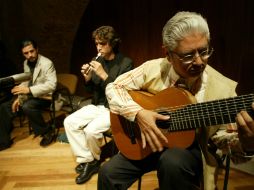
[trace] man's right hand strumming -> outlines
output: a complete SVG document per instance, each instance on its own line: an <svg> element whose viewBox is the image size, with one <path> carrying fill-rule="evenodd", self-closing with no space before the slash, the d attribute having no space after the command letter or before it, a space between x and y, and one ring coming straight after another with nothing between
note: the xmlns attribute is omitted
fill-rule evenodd
<svg viewBox="0 0 254 190"><path fill-rule="evenodd" d="M140 126L142 143L143 148L145 148L147 143L149 144L153 152L160 151L164 150L163 149L163 144L159 141L162 140L166 143L169 143L167 142L168 140L167 139L156 125L156 120L158 119L163 120L167 120L170 118L167 116L165 116L152 111L143 109L144 110L141 110L137 113L136 118L139 128Z"/></svg>

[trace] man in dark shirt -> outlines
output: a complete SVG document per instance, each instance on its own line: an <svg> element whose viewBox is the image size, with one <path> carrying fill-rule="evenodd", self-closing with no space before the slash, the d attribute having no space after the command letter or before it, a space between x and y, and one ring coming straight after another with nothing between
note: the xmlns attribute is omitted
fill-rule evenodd
<svg viewBox="0 0 254 190"><path fill-rule="evenodd" d="M133 66L131 58L126 57L118 51L120 40L114 29L110 26L102 26L94 31L92 35L97 49L98 55L89 63L82 65L81 71L85 79L85 83L91 87L93 93L92 104L83 107L67 117L64 121L65 130L73 152L76 158L78 165L75 169L79 174L76 179L76 183L79 184L86 182L94 173L98 172L100 165L100 157L101 151L100 147L102 144L103 133L110 129L110 112L108 108L108 103L105 94L105 89L107 84L114 81L116 77L125 72L131 70Z"/></svg>

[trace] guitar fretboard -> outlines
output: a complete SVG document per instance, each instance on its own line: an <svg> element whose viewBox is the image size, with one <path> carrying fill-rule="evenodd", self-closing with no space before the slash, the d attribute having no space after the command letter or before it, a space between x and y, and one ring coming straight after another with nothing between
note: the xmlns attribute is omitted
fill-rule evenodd
<svg viewBox="0 0 254 190"><path fill-rule="evenodd" d="M253 116L254 112L251 105L254 100L254 94L247 94L249 95L244 95L231 98L224 99L195 104L191 104L179 109L177 109L174 111L171 110L170 112L166 111L158 112L164 114L170 115L170 119L167 121L158 121L156 122L159 127L168 129L170 131L176 131L187 130L216 125L223 124L231 123L235 122L235 118L237 113L242 110L246 111Z"/></svg>

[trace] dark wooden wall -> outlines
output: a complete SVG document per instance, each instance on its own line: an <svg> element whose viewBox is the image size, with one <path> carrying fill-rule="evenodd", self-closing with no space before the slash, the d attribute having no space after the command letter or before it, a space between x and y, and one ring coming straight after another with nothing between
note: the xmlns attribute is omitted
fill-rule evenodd
<svg viewBox="0 0 254 190"><path fill-rule="evenodd" d="M8 51L8 55L12 60L18 66L18 70L23 69L22 64L24 58L23 57L19 48L20 41L24 38L31 38L37 41L40 53L48 57L53 61L58 72L69 72L71 65L70 61L72 46L81 18L90 0L22 0L0 0L0 40L3 41Z"/></svg>
<svg viewBox="0 0 254 190"><path fill-rule="evenodd" d="M101 0L53 0L38 0L35 5L34 0L27 0L25 1L13 0L10 4L8 0L2 0L6 2L4 10L5 14L1 12L0 17L2 24L0 27L0 38L5 41L10 42L17 36L21 37L21 34L31 33L39 40L42 51L47 56L54 59L58 71L76 73L81 79L80 70L80 66L96 55L96 50L91 38L91 32L100 25L112 25L118 32L122 39L121 50L135 61L135 65L138 66L146 60L164 56L161 49L161 32L163 27L167 20L180 10L200 12L207 20L210 27L212 42L215 52L210 61L212 66L230 78L239 82L238 91L239 94L253 92L254 86L254 81L253 77L254 65L254 1L250 0L170 0L109 0L105 1ZM6 14L6 7L14 12L12 14ZM82 94L83 89L80 83L78 92ZM16 47L9 45L10 49ZM6 30L9 26L13 29ZM14 16L17 11L18 16Z"/></svg>
<svg viewBox="0 0 254 190"><path fill-rule="evenodd" d="M76 66L72 67L73 71L78 69L82 63L90 60L96 53L95 48L91 39L91 33L93 29L101 25L113 25L120 34L122 38L122 43L121 50L135 61L136 66L149 59L163 56L161 48L161 32L166 21L178 11L182 10L189 11L195 11L200 13L206 17L210 27L212 42L215 52L210 61L211 65L220 71L225 75L239 82L238 93L243 93L252 92L254 88L254 80L253 76L254 68L254 10L254 1L248 0L235 1L227 0L195 0L191 1L187 0L162 0L158 1L136 0L121 1L117 0L109 0L105 1L95 0L91 0L82 18L73 48L72 59Z"/></svg>

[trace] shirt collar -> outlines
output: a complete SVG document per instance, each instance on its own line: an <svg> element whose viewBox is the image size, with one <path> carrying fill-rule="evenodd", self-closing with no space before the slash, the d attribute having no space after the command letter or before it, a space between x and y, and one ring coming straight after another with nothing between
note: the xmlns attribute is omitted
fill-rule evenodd
<svg viewBox="0 0 254 190"><path fill-rule="evenodd" d="M176 82L180 77L176 72L173 67L171 63L169 61L170 67L168 74L169 82L170 86L169 84L170 87L174 86Z"/></svg>

